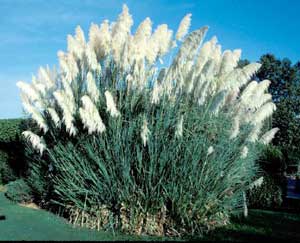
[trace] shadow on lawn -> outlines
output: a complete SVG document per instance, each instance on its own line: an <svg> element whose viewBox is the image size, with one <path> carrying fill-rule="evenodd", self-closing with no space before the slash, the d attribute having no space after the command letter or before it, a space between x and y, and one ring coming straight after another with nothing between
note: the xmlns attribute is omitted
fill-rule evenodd
<svg viewBox="0 0 300 243"><path fill-rule="evenodd" d="M281 212L277 212L261 210L250 210L248 219L245 219L242 217L236 217L232 219L232 224L224 228L216 230L203 238L196 238L190 239L201 241L201 240L228 241L246 242L265 241L281 241L288 242L286 241L300 242L300 215Z"/></svg>

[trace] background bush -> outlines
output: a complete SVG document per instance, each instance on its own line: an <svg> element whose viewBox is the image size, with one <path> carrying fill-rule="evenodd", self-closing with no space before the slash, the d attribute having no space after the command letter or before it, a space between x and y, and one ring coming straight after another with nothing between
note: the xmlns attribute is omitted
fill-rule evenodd
<svg viewBox="0 0 300 243"><path fill-rule="evenodd" d="M24 179L19 179L8 183L6 187L7 189L5 193L5 196L14 202L23 203L31 202L33 198L32 195L31 188L29 187Z"/></svg>
<svg viewBox="0 0 300 243"><path fill-rule="evenodd" d="M263 182L261 186L257 187L252 188L254 189L249 190L247 194L248 204L250 208L269 209L273 209L278 208L282 205L283 199L283 190L282 188L276 180L270 176L266 175Z"/></svg>
<svg viewBox="0 0 300 243"><path fill-rule="evenodd" d="M14 180L24 174L26 170L26 165L24 157L24 145L22 141L21 135L21 131L26 127L29 121L21 119L2 119L0 122L0 183L4 184L10 181Z"/></svg>
<svg viewBox="0 0 300 243"><path fill-rule="evenodd" d="M284 175L287 167L284 160L284 156L280 148L271 144L269 145L263 146L261 155L258 160L259 168L260 166L261 173L264 178L262 185L254 188L248 191L248 201L249 207L256 208L267 209L278 208L282 205L284 198L284 192L286 189L286 184Z"/></svg>

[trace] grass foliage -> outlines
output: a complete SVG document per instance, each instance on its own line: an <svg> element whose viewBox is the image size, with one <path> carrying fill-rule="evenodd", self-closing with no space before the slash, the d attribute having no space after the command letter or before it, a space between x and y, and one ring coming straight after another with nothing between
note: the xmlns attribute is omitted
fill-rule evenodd
<svg viewBox="0 0 300 243"><path fill-rule="evenodd" d="M43 159L37 154L29 153L32 160L30 182L35 191L43 199L47 198L69 210L70 220L75 224L86 225L92 228L103 228L118 229L136 234L175 235L201 233L205 231L229 223L229 213L241 207L241 194L250 183L256 170L255 159L259 149L257 145L249 143L249 153L247 158L241 158L241 148L246 145L244 138L248 136L249 128L244 126L239 137L228 142L228 137L231 131L231 118L229 113L212 114L209 110L214 100L201 107L179 99L174 103L163 100L163 106L148 106L143 100L144 94L128 96L120 91L120 111L126 116L116 119L103 116L103 121L108 124L106 132L101 135L87 135L83 132L74 139L62 139L62 134L52 133L47 139L53 138L53 146L48 148L48 153ZM147 146L143 146L138 128L141 126L146 114L151 132ZM185 116L184 136L180 139L175 136L177 118L183 111ZM214 151L208 155L208 147L214 145ZM99 102L99 110L103 106Z"/></svg>

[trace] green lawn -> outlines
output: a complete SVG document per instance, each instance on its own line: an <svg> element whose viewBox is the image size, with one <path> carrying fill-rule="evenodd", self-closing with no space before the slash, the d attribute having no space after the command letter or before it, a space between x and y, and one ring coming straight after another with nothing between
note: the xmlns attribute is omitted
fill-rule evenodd
<svg viewBox="0 0 300 243"><path fill-rule="evenodd" d="M73 228L71 225L67 224L65 220L46 211L22 207L7 200L2 192L0 195L0 214L5 214L7 219L0 222L0 240L100 240L166 240L166 238L146 237L135 237L119 234L114 235L109 232L98 232L86 229ZM235 218L232 224L224 229L220 229L201 239L193 238L195 240L212 240L219 241L224 240L228 241L251 242L262 240L286 240L300 242L300 215L260 210L250 210L248 219L239 218Z"/></svg>
<svg viewBox="0 0 300 243"><path fill-rule="evenodd" d="M89 240L93 241L123 240L155 240L155 237L134 237L118 234L113 235L112 233L106 232L101 232L80 228L75 228L70 225L63 219L53 214L43 210L40 210L23 207L13 203L6 198L3 193L0 192L0 215L3 214L6 216L6 220L0 220L0 240L66 240L83 240L87 241Z"/></svg>
<svg viewBox="0 0 300 243"><path fill-rule="evenodd" d="M249 216L247 219L241 218L237 218L233 219L233 223L225 228L215 231L205 238L207 240L213 240L218 241L225 240L229 241L248 242L262 241L265 242L279 241L280 242L300 242L300 214L294 214L281 212L277 212L264 210L249 210Z"/></svg>

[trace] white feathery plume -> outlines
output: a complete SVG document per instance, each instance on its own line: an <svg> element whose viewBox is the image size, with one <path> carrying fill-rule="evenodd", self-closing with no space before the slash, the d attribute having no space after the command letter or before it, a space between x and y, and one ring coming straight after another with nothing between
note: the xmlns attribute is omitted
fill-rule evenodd
<svg viewBox="0 0 300 243"><path fill-rule="evenodd" d="M182 137L183 133L183 116L181 116L179 122L177 124L175 133L175 137L180 138L178 137Z"/></svg>
<svg viewBox="0 0 300 243"><path fill-rule="evenodd" d="M251 97L251 101L250 103L251 107L258 108L261 102L256 102L254 101L259 101L261 99L266 99L269 97L262 97L267 90L271 82L269 80L265 80L260 82L259 82L254 91Z"/></svg>
<svg viewBox="0 0 300 243"><path fill-rule="evenodd" d="M38 92L34 89L32 85L21 81L20 81L16 83L17 87L21 89L22 93L26 95L29 99L29 100L34 101L39 100L40 98L40 96Z"/></svg>
<svg viewBox="0 0 300 243"><path fill-rule="evenodd" d="M203 27L201 28L196 30L190 33L189 34L185 39L180 48L176 57L175 57L172 65L181 65L187 61L191 61L194 60L198 50L198 48L201 44L206 33L208 29L208 27Z"/></svg>
<svg viewBox="0 0 300 243"><path fill-rule="evenodd" d="M127 58L130 66L131 65L135 62L133 61L138 61L145 58L147 55L148 43L150 39L152 30L152 24L150 18L146 18L138 27L136 32L134 36L132 38L131 35L128 39L126 47L127 52L124 51L124 52L125 57L127 54Z"/></svg>
<svg viewBox="0 0 300 243"><path fill-rule="evenodd" d="M249 103L249 98L253 95L253 91L254 93L258 84L256 81L251 81L246 87L242 93L240 99L243 102L247 104Z"/></svg>
<svg viewBox="0 0 300 243"><path fill-rule="evenodd" d="M207 81L202 85L198 98L197 96L198 100L198 103L200 106L204 104L206 100L207 95L209 88L210 83L211 82Z"/></svg>
<svg viewBox="0 0 300 243"><path fill-rule="evenodd" d="M105 91L106 102L107 106L107 111L110 112L110 113L112 117L116 117L120 116L120 112L117 110L116 105L115 103L112 95L109 91Z"/></svg>
<svg viewBox="0 0 300 243"><path fill-rule="evenodd" d="M264 133L260 139L260 142L266 145L267 144L269 144L275 136L276 134L279 130L279 128L274 128L268 131L265 134Z"/></svg>
<svg viewBox="0 0 300 243"><path fill-rule="evenodd" d="M128 35L129 37L131 27L133 23L132 17L129 13L128 7L124 4L122 13L119 16L117 21L112 27L112 40L111 44L112 54L115 62L120 65L122 64L121 58L122 56L122 52L124 48L124 43L125 45Z"/></svg>
<svg viewBox="0 0 300 243"><path fill-rule="evenodd" d="M79 113L82 121L84 125L84 127L88 129L88 133L91 134L94 132L96 132L101 133L105 131L105 126L103 123L96 106L94 104L91 100L87 95L86 95L81 98L81 99L83 106L83 107L79 109Z"/></svg>
<svg viewBox="0 0 300 243"><path fill-rule="evenodd" d="M67 96L68 96L70 100L74 101L74 95L73 90L69 82L70 81L66 79L68 78L64 76L63 75L61 79L62 87L62 88L65 92Z"/></svg>
<svg viewBox="0 0 300 243"><path fill-rule="evenodd" d="M147 17L138 27L136 32L134 36L134 41L138 44L146 44L142 42L149 40L148 39L151 37L152 29L152 23L150 19L150 18ZM144 46L140 49L145 49L148 47Z"/></svg>
<svg viewBox="0 0 300 243"><path fill-rule="evenodd" d="M61 51L60 50L57 54L59 58L60 69L62 73L66 75L66 78L70 84L75 78L76 78L79 73L79 69L74 56L70 53L65 54Z"/></svg>
<svg viewBox="0 0 300 243"><path fill-rule="evenodd" d="M234 90L230 90L227 95L225 101L225 105L233 105L234 102L236 102L239 94L239 91L241 90L237 89L232 89Z"/></svg>
<svg viewBox="0 0 300 243"><path fill-rule="evenodd" d="M90 46L91 45L87 45L85 49L85 55L88 66L90 70L99 72L100 74L101 68L101 67L97 60L97 58L95 52Z"/></svg>
<svg viewBox="0 0 300 243"><path fill-rule="evenodd" d="M141 136L143 143L144 147L145 147L149 138L150 132L150 130L148 128L148 124L146 118L145 120L144 118L143 123L141 130Z"/></svg>
<svg viewBox="0 0 300 243"><path fill-rule="evenodd" d="M88 44L95 52L97 55L99 52L99 44L101 37L101 32L99 26L97 24L91 23L89 31L89 39Z"/></svg>
<svg viewBox="0 0 300 243"><path fill-rule="evenodd" d="M232 71L237 65L238 60L237 59L237 54L229 50L225 50L223 53L222 60L220 66L220 70L219 74L222 75L223 75Z"/></svg>
<svg viewBox="0 0 300 243"><path fill-rule="evenodd" d="M255 187L259 187L263 184L264 180L264 177L263 176L259 178L252 183L250 184L249 189L251 190Z"/></svg>
<svg viewBox="0 0 300 243"><path fill-rule="evenodd" d="M50 115L50 116L56 127L58 127L60 123L60 119L56 111L54 111L56 110L52 108L48 108L47 110Z"/></svg>
<svg viewBox="0 0 300 243"><path fill-rule="evenodd" d="M145 51L145 55L146 59L150 65L154 63L156 61L159 49L159 43L158 43L156 35L153 34L150 38L147 44L148 46Z"/></svg>
<svg viewBox="0 0 300 243"><path fill-rule="evenodd" d="M241 154L241 158L243 158L243 159L247 157L249 150L247 146L244 146L242 149Z"/></svg>
<svg viewBox="0 0 300 243"><path fill-rule="evenodd" d="M54 86L55 88L55 80L52 79L51 76L49 68L47 70L42 67L40 67L39 70L38 74L39 80L41 80L44 85L49 89L53 88Z"/></svg>
<svg viewBox="0 0 300 243"><path fill-rule="evenodd" d="M190 27L191 21L191 16L192 16L191 14L187 14L181 21L178 29L176 35L176 39L180 41L181 41L188 32Z"/></svg>
<svg viewBox="0 0 300 243"><path fill-rule="evenodd" d="M81 60L83 55L84 51L83 47L80 42L77 41L72 35L68 35L67 38L68 45L67 46L68 52L76 57L76 59Z"/></svg>
<svg viewBox="0 0 300 243"><path fill-rule="evenodd" d="M240 123L239 116L236 116L233 120L233 126L232 131L230 137L230 139L233 139L237 137L239 133L240 129Z"/></svg>
<svg viewBox="0 0 300 243"><path fill-rule="evenodd" d="M30 131L26 131L22 132L22 135L29 141L30 141L31 144L34 149L38 150L41 155L43 154L43 152L46 148L46 146L42 140L39 136Z"/></svg>
<svg viewBox="0 0 300 243"><path fill-rule="evenodd" d="M250 133L248 139L251 142L256 142L258 139L261 132L262 127L262 123L258 123L260 124L255 125L253 129Z"/></svg>
<svg viewBox="0 0 300 243"><path fill-rule="evenodd" d="M232 54L233 54L233 60L236 64L236 66L239 60L240 60L241 54L242 53L241 49L235 49Z"/></svg>
<svg viewBox="0 0 300 243"><path fill-rule="evenodd" d="M77 41L82 47L85 46L86 42L85 43L85 38L84 33L80 26L79 25L76 27L75 34L75 38Z"/></svg>
<svg viewBox="0 0 300 243"><path fill-rule="evenodd" d="M205 42L199 51L199 53L196 62L195 70L198 74L199 73L203 70L202 69L208 60L208 59L212 57L212 53L214 49L214 47L217 42L217 38L215 36L209 41Z"/></svg>
<svg viewBox="0 0 300 243"><path fill-rule="evenodd" d="M264 93L266 94L262 94L260 97L256 97L256 99L253 98L251 102L249 103L249 107L253 109L257 109L263 105L264 104L272 100L272 95L269 93Z"/></svg>
<svg viewBox="0 0 300 243"><path fill-rule="evenodd" d="M87 91L89 95L95 103L97 103L99 99L100 94L99 93L98 86L97 88L96 82L91 72L88 72L87 75L86 79L87 81Z"/></svg>
<svg viewBox="0 0 300 243"><path fill-rule="evenodd" d="M45 120L41 114L40 111L37 110L37 108L29 103L25 102L22 103L22 104L24 108L31 116L34 121L38 124L39 128L43 130L44 134L45 133L48 131L48 127Z"/></svg>
<svg viewBox="0 0 300 243"><path fill-rule="evenodd" d="M276 105L274 103L270 102L264 104L260 109L253 114L252 124L253 123L255 125L262 123L265 119L272 115L272 114L276 109Z"/></svg>
<svg viewBox="0 0 300 243"><path fill-rule="evenodd" d="M223 86L230 90L230 89L235 88L239 88L246 84L248 84L247 83L253 75L258 69L261 65L262 64L256 63L252 63L242 68L243 69L239 68L234 69L228 73L224 73L220 78L220 82L223 83Z"/></svg>
<svg viewBox="0 0 300 243"><path fill-rule="evenodd" d="M157 27L152 36L153 45L151 48L156 46L157 48L157 54L158 56L162 56L168 52L171 46L171 43L172 31L167 28L169 27L165 24L162 24Z"/></svg>
<svg viewBox="0 0 300 243"><path fill-rule="evenodd" d="M210 146L207 151L207 156L211 155L214 151L214 150L213 146Z"/></svg>
<svg viewBox="0 0 300 243"><path fill-rule="evenodd" d="M247 79L253 78L251 77L260 69L261 65L260 63L251 63L247 65L242 68L243 72Z"/></svg>
<svg viewBox="0 0 300 243"><path fill-rule="evenodd" d="M89 43L90 45L94 50L97 56L97 59L100 60L107 56L110 52L111 46L111 34L109 28L109 24L108 20L104 20L102 24L100 25L100 29L97 24L92 24L90 28L89 37Z"/></svg>
<svg viewBox="0 0 300 243"><path fill-rule="evenodd" d="M76 61L74 55L68 54L67 57L67 62L69 70L68 76L69 74L70 82L71 82L76 78L79 73L79 69Z"/></svg>
<svg viewBox="0 0 300 243"><path fill-rule="evenodd" d="M162 86L157 82L155 82L152 92L151 103L154 104L158 104L163 91Z"/></svg>
<svg viewBox="0 0 300 243"><path fill-rule="evenodd" d="M67 73L69 72L69 68L66 60L66 54L62 51L58 51L57 54L59 61L60 71L63 73Z"/></svg>
<svg viewBox="0 0 300 243"><path fill-rule="evenodd" d="M39 92L40 96L46 96L47 92L47 88L43 83L33 82L32 83L32 87Z"/></svg>
<svg viewBox="0 0 300 243"><path fill-rule="evenodd" d="M71 136L75 136L77 132L77 130L73 123L74 119L73 115L74 111L74 107L69 100L68 96L65 92L61 90L62 91L55 91L53 94L60 108L62 109L63 113L63 120L66 126L66 130L68 131Z"/></svg>

